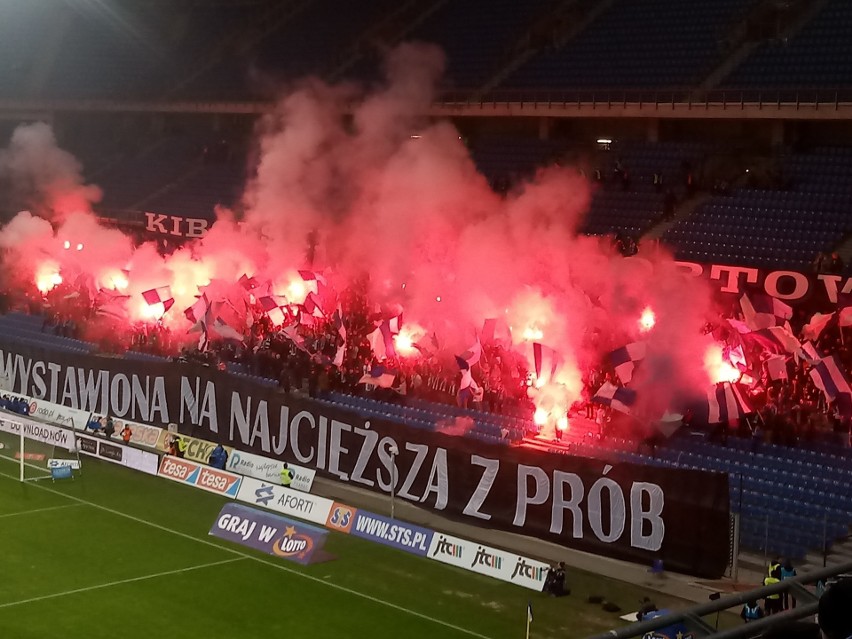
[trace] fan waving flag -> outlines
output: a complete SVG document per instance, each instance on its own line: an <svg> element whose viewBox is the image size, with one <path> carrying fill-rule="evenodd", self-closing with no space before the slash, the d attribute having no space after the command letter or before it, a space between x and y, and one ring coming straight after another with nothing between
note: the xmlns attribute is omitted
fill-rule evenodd
<svg viewBox="0 0 852 639"><path fill-rule="evenodd" d="M383 325L387 328L386 329L390 334L395 335L399 333L401 329L403 319L401 313L384 321Z"/></svg>
<svg viewBox="0 0 852 639"><path fill-rule="evenodd" d="M806 342L801 345L801 347L795 354L797 360L801 359L810 364L816 364L821 358L812 342Z"/></svg>
<svg viewBox="0 0 852 639"><path fill-rule="evenodd" d="M535 370L536 379L542 383L547 383L553 379L561 363L561 359L560 354L548 347L539 343L533 343L534 370Z"/></svg>
<svg viewBox="0 0 852 639"><path fill-rule="evenodd" d="M239 341L243 341L244 337L240 332L231 326L220 317L216 317L212 324L208 328L208 330L215 331L220 336L225 339L230 339Z"/></svg>
<svg viewBox="0 0 852 639"><path fill-rule="evenodd" d="M390 357L395 357L396 353L393 341L393 337L383 323L383 324L367 336L373 352L376 358L380 361Z"/></svg>
<svg viewBox="0 0 852 639"><path fill-rule="evenodd" d="M358 383L363 384L371 385L383 388L390 388L392 387L396 377L396 372L387 369L383 366L377 365L371 368L370 372L362 376Z"/></svg>
<svg viewBox="0 0 852 639"><path fill-rule="evenodd" d="M804 326L802 332L802 337L807 340L818 340L819 336L834 317L834 312L828 314L824 314L817 312L812 317L809 323Z"/></svg>
<svg viewBox="0 0 852 639"><path fill-rule="evenodd" d="M735 384L726 382L717 385L707 391L708 406L708 424L726 423L739 418L753 411Z"/></svg>
<svg viewBox="0 0 852 639"><path fill-rule="evenodd" d="M484 321L481 333L481 342L486 344L493 343L498 345L511 343L511 331L505 319L501 318L489 318Z"/></svg>
<svg viewBox="0 0 852 639"><path fill-rule="evenodd" d="M169 286L165 286L152 289L142 292L142 296L148 306L153 306L157 304L162 304L164 309L164 313L170 309L174 304L175 301L173 297Z"/></svg>
<svg viewBox="0 0 852 639"><path fill-rule="evenodd" d="M836 355L832 355L824 357L814 365L810 372L811 377L814 383L825 395L829 402L835 401L841 394L852 394L848 378L843 369Z"/></svg>
<svg viewBox="0 0 852 639"><path fill-rule="evenodd" d="M620 380L625 384L630 383L637 362L643 360L646 354L646 344L643 342L635 342L615 350L610 353L609 358Z"/></svg>
<svg viewBox="0 0 852 639"><path fill-rule="evenodd" d="M250 277L245 273L239 278L238 282L246 291L250 291L258 287L259 283L255 277Z"/></svg>
<svg viewBox="0 0 852 639"><path fill-rule="evenodd" d="M460 359L466 362L468 366L472 366L479 362L482 354L482 348L481 344L477 339L477 342L467 350L459 356L456 356L457 362Z"/></svg>
<svg viewBox="0 0 852 639"><path fill-rule="evenodd" d="M625 414L630 414L635 403L636 399L636 391L625 388L616 386L609 382L605 382L591 400L608 406Z"/></svg>
<svg viewBox="0 0 852 639"><path fill-rule="evenodd" d="M795 353L801 348L798 340L786 326L774 326L769 328L757 330L744 336L746 340L755 342L767 351L778 354L781 353Z"/></svg>
<svg viewBox="0 0 852 639"><path fill-rule="evenodd" d="M324 285L327 283L326 280L322 274L313 271L307 270L299 270L298 273L304 281L309 282L318 282Z"/></svg>
<svg viewBox="0 0 852 639"><path fill-rule="evenodd" d="M315 292L309 292L305 299L303 306L306 313L318 318L324 318L325 314L322 308L321 298Z"/></svg>
<svg viewBox="0 0 852 639"><path fill-rule="evenodd" d="M273 326L280 326L288 321L290 317L290 315L286 307L282 306L277 306L265 310L266 314Z"/></svg>
<svg viewBox="0 0 852 639"><path fill-rule="evenodd" d="M203 293L192 306L185 310L184 313L187 319L194 324L204 319L209 307L209 303L205 292Z"/></svg>
<svg viewBox="0 0 852 639"><path fill-rule="evenodd" d="M269 295L263 295L256 300L258 304L264 312L268 312L276 308L279 308L286 305L286 300L283 296Z"/></svg>
<svg viewBox="0 0 852 639"><path fill-rule="evenodd" d="M347 332L342 317L342 311L339 303L332 316L332 323L335 327L339 336L338 347L333 362L334 365L338 367L342 366L345 354L347 342Z"/></svg>
<svg viewBox="0 0 852 639"><path fill-rule="evenodd" d="M741 306L746 323L753 331L780 325L792 317L792 308L779 300L765 294L755 295L751 298L744 294L740 300Z"/></svg>
<svg viewBox="0 0 852 639"><path fill-rule="evenodd" d="M770 355L766 361L766 368L771 380L775 381L788 379L787 362L787 357L783 355Z"/></svg>

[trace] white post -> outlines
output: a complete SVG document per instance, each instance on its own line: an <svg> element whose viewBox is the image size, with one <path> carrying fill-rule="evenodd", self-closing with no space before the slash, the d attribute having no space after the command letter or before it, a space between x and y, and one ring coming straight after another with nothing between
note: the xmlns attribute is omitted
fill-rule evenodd
<svg viewBox="0 0 852 639"><path fill-rule="evenodd" d="M391 450L392 471L391 486L391 518L394 519L395 517L395 486L397 479L396 452L395 448Z"/></svg>
<svg viewBox="0 0 852 639"><path fill-rule="evenodd" d="M20 424L20 453L20 481L23 482L25 478L24 477L25 449L24 451L24 429L23 424Z"/></svg>

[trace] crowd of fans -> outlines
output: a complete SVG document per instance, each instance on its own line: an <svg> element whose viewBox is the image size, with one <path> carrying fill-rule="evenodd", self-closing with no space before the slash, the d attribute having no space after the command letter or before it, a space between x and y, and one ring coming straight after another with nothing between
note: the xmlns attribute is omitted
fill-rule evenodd
<svg viewBox="0 0 852 639"><path fill-rule="evenodd" d="M344 341L331 318L320 318L298 328L298 338L272 325L268 317L257 307L252 327L242 340L212 340L202 351L160 323L141 323L133 327L110 325L85 298L57 289L44 299L37 295L6 301L14 306L47 315L44 331L96 343L101 352L119 354L131 349L275 380L285 392L305 388L310 396L321 396L331 390L355 395L369 393L384 401L403 402L408 396L501 414L531 417L535 409L527 393L532 380L524 357L496 343L484 343L481 358L473 374L482 394L459 394L460 371L453 354L439 348L434 338L423 337L410 353L378 362L374 357L368 336L375 329L378 318L369 308L364 285L354 286L339 297L346 334L344 356L339 366L333 362ZM764 346L739 337L721 315L717 324L704 327L719 343L742 340L743 353L750 366L746 374L754 379L745 392L755 412L748 417L712 427L711 436L724 442L730 434L751 437L756 441L792 445L828 440L848 445L852 407L843 404L849 397L845 396L830 405L809 374L810 364L806 358L789 357L784 378L771 380L761 363L765 356ZM631 435L629 423L620 431L609 409L592 403L592 396L606 382L621 383L605 355L597 366L583 372L584 395L570 410L597 423L599 434ZM852 370L852 332L833 323L823 330L814 344L820 354L835 353L846 371ZM378 365L396 376L390 389L361 383L362 377ZM791 323L798 332L810 316L800 311ZM686 409L684 422L695 426L695 413Z"/></svg>

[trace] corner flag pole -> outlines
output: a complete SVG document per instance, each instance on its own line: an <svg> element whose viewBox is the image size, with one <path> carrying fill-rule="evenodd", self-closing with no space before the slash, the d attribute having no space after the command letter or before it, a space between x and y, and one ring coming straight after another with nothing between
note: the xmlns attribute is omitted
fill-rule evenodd
<svg viewBox="0 0 852 639"><path fill-rule="evenodd" d="M529 639L530 635L530 625L533 619L532 607L531 606L531 601L528 601L528 605L526 619L526 639Z"/></svg>

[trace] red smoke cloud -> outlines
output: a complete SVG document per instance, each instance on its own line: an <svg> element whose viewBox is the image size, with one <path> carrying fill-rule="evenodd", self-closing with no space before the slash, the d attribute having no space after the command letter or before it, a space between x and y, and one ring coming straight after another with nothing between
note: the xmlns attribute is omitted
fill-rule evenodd
<svg viewBox="0 0 852 639"><path fill-rule="evenodd" d="M511 328L513 344L532 369L532 340L558 351L562 364L554 378L532 389L541 420L555 426L582 391L581 371L599 361L605 352L637 339L647 339L648 353L633 382L642 404L637 411L655 418L672 402L705 389L709 381L703 363L706 344L700 330L712 311L710 289L679 271L666 250L644 248L640 257L622 258L605 239L577 234L591 197L591 186L574 168L544 169L505 198L496 195L476 169L455 127L448 121L433 121L423 117L443 68L443 55L433 46L407 44L388 55L385 86L366 94L353 86L332 86L308 79L281 97L274 110L258 123L255 172L245 188L240 226L224 211L207 236L163 258L150 243L134 248L122 233L99 226L89 207L100 198L98 188L83 184L78 163L58 147L46 124L18 128L8 149L0 152L0 178L31 194L46 219L21 213L0 231L0 246L6 249L5 265L19 282L54 281L54 274L86 284L93 296L102 288L128 296L117 303L130 321L151 321L140 292L168 285L177 303L163 319L180 337L191 325L182 314L203 290L231 301L244 294L236 283L243 273L272 283L272 292L299 303L306 293L293 290L297 269L323 270L338 291L368 273L372 299L379 304L400 304L419 335L437 333L449 356L469 348L485 318L503 318ZM653 308L654 327L642 324L643 310ZM315 244L313 264L307 264L308 244ZM232 319L246 329L248 317Z"/></svg>

